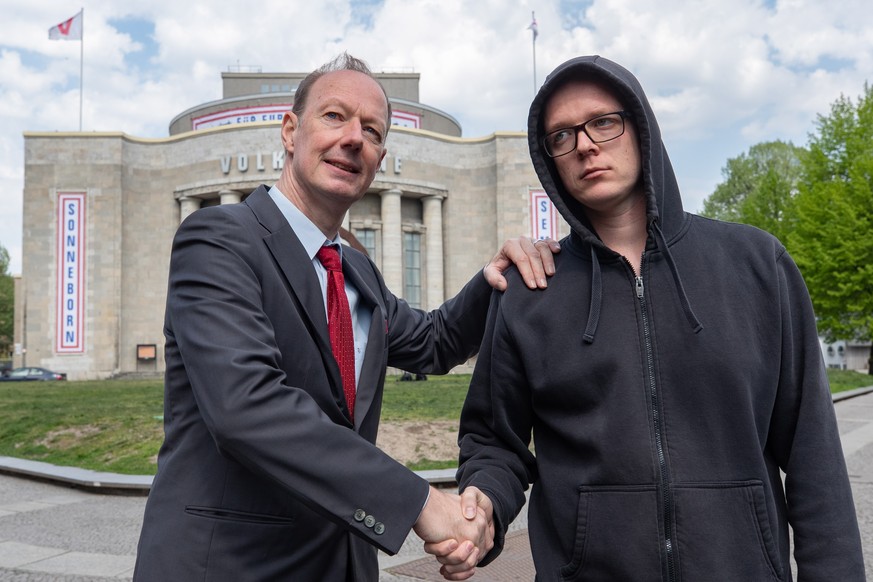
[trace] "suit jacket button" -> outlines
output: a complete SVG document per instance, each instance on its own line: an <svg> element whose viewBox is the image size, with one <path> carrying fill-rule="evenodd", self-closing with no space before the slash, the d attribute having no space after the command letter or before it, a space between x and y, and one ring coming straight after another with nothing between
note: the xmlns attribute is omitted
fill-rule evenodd
<svg viewBox="0 0 873 582"><path fill-rule="evenodd" d="M364 521L365 526L369 528L375 527L374 526L376 522L375 518L371 515L367 515Z"/></svg>
<svg viewBox="0 0 873 582"><path fill-rule="evenodd" d="M381 522L377 522L374 526L374 533L378 535L380 535L384 533L385 529L385 525Z"/></svg>
<svg viewBox="0 0 873 582"><path fill-rule="evenodd" d="M359 522L363 521L366 517L366 512L362 509L357 509L354 514L354 519Z"/></svg>

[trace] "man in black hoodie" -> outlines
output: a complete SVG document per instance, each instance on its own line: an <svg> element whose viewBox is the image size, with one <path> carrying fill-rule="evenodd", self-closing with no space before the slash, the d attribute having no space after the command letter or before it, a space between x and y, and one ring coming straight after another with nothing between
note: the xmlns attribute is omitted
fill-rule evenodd
<svg viewBox="0 0 873 582"><path fill-rule="evenodd" d="M528 130L532 160L545 190L571 227L547 290L529 290L517 284L493 295L486 332L461 420L460 487L476 486L492 499L499 543L480 565L498 555L506 528L521 509L530 482L529 534L538 581L746 582L791 580L789 526L792 530L798 581L863 581L865 577L859 530L810 301L801 275L779 240L755 228L706 219L683 212L678 186L653 113L639 82L623 67L597 56L575 58L557 68L547 79L531 105Z"/></svg>

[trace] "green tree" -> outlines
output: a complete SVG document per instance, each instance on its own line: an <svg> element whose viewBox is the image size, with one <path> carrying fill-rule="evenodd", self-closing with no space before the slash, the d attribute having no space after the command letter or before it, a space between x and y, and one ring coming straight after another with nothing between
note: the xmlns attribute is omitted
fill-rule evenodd
<svg viewBox="0 0 873 582"><path fill-rule="evenodd" d="M833 103L829 116L818 116L816 133L810 135L809 153L803 160L803 175L795 202L795 224L788 238L788 247L805 277L819 321L819 329L829 340L840 339L873 340L873 214L873 90L866 85L864 94L855 103L843 96ZM868 370L873 374L873 347Z"/></svg>
<svg viewBox="0 0 873 582"><path fill-rule="evenodd" d="M14 284L12 276L8 273L10 259L9 254L6 248L0 245L0 359L6 359L10 352L10 348L13 342L14 296Z"/></svg>
<svg viewBox="0 0 873 582"><path fill-rule="evenodd" d="M790 229L792 200L797 190L797 185L801 175L801 160L805 151L789 142L775 141L761 143L751 147L748 152L729 160L722 172L724 180L704 202L702 214L712 218L753 225L769 232L783 240Z"/></svg>

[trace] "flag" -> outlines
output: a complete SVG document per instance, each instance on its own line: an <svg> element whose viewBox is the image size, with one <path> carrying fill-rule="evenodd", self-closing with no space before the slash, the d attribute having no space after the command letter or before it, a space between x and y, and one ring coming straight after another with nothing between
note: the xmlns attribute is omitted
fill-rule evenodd
<svg viewBox="0 0 873 582"><path fill-rule="evenodd" d="M57 25L50 28L48 34L50 40L82 40L83 34L83 12L81 11L67 20Z"/></svg>
<svg viewBox="0 0 873 582"><path fill-rule="evenodd" d="M532 21L528 28L528 29L532 30L533 36L533 40L537 40L536 39L538 35L538 27L533 11L532 13Z"/></svg>

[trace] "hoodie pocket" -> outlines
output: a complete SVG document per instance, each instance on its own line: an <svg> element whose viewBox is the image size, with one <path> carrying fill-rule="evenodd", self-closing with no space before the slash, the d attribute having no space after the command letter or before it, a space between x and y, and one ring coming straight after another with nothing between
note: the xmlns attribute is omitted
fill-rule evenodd
<svg viewBox="0 0 873 582"><path fill-rule="evenodd" d="M752 581L782 581L784 574L768 516L762 481L751 480L741 482L695 483L676 485L673 489L679 566L683 580Z"/></svg>
<svg viewBox="0 0 873 582"><path fill-rule="evenodd" d="M657 492L654 486L643 485L639 486L581 486L579 490L575 537L570 561L559 570L563 581L610 582L621 580L633 580L637 582L655 582L661 580Z"/></svg>

